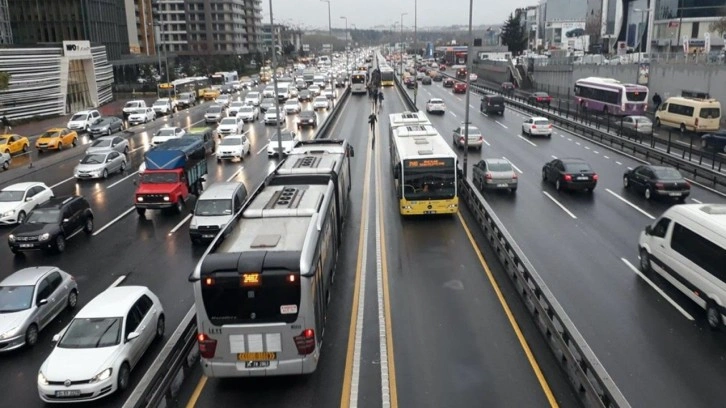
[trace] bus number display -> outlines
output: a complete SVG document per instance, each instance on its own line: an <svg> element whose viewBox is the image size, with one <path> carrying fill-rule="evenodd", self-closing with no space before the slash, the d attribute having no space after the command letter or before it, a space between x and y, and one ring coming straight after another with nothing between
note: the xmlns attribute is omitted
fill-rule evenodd
<svg viewBox="0 0 726 408"><path fill-rule="evenodd" d="M243 287L255 287L261 285L261 275L258 273L243 273L240 278L240 285Z"/></svg>
<svg viewBox="0 0 726 408"><path fill-rule="evenodd" d="M405 161L406 168L421 168L442 167L451 166L450 160L440 159L417 159L415 160L409 160Z"/></svg>

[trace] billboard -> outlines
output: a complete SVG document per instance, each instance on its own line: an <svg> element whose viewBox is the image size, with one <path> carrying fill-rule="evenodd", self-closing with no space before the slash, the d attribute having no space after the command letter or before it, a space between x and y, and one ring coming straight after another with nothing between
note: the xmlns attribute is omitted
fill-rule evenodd
<svg viewBox="0 0 726 408"><path fill-rule="evenodd" d="M585 35L585 21L548 21L545 26L545 37L553 44L560 44L567 41L565 39L573 39Z"/></svg>

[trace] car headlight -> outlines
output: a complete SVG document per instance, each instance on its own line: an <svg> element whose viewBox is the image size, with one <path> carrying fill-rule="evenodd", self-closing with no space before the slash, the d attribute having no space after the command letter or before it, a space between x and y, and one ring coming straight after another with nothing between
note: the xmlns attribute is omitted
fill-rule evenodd
<svg viewBox="0 0 726 408"><path fill-rule="evenodd" d="M109 127L107 126L103 127L99 130L103 132L110 130L109 129Z"/></svg>
<svg viewBox="0 0 726 408"><path fill-rule="evenodd" d="M145 199L141 196L138 196L137 199L138 202L143 202L144 200Z"/></svg>
<svg viewBox="0 0 726 408"><path fill-rule="evenodd" d="M112 372L112 368L107 368L95 376L91 378L90 383L93 383L103 381L111 377Z"/></svg>
<svg viewBox="0 0 726 408"><path fill-rule="evenodd" d="M170 197L169 196L165 196L164 195L163 200L167 202L170 201Z"/></svg>
<svg viewBox="0 0 726 408"><path fill-rule="evenodd" d="M9 242L11 243L15 242L15 236L12 234L11 233L8 237Z"/></svg>
<svg viewBox="0 0 726 408"><path fill-rule="evenodd" d="M47 379L40 370L38 373L37 381L39 385L48 385L48 383Z"/></svg>
<svg viewBox="0 0 726 408"><path fill-rule="evenodd" d="M39 241L46 241L50 238L50 234L48 233L43 233L45 234L41 234L38 238L39 238Z"/></svg>
<svg viewBox="0 0 726 408"><path fill-rule="evenodd" d="M11 337L15 335L17 335L16 334L18 327L15 327L9 330L4 333L0 334L0 340L3 340Z"/></svg>
<svg viewBox="0 0 726 408"><path fill-rule="evenodd" d="M3 217L7 217L11 216L15 214L15 210L10 210L3 213Z"/></svg>

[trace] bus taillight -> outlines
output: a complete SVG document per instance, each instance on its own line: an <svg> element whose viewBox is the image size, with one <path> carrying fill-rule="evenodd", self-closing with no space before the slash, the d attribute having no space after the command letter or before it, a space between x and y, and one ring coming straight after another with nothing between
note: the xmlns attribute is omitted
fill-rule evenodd
<svg viewBox="0 0 726 408"><path fill-rule="evenodd" d="M315 334L313 329L304 329L300 335L294 337L295 343L297 348L300 355L307 355L312 353L315 349L316 342L315 341Z"/></svg>
<svg viewBox="0 0 726 408"><path fill-rule="evenodd" d="M211 338L204 333L199 333L197 338L199 350L202 357L203 358L209 359L214 357L216 352L217 340Z"/></svg>

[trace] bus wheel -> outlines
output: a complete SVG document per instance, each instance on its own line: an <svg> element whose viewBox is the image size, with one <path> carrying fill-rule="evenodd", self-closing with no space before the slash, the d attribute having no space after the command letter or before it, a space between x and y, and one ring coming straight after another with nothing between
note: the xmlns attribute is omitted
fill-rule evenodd
<svg viewBox="0 0 726 408"><path fill-rule="evenodd" d="M656 117L655 120L655 124L656 128L659 128L661 126L661 122L659 118Z"/></svg>
<svg viewBox="0 0 726 408"><path fill-rule="evenodd" d="M686 129L685 123L684 125L683 122L680 126L680 131L681 133L685 133Z"/></svg>

